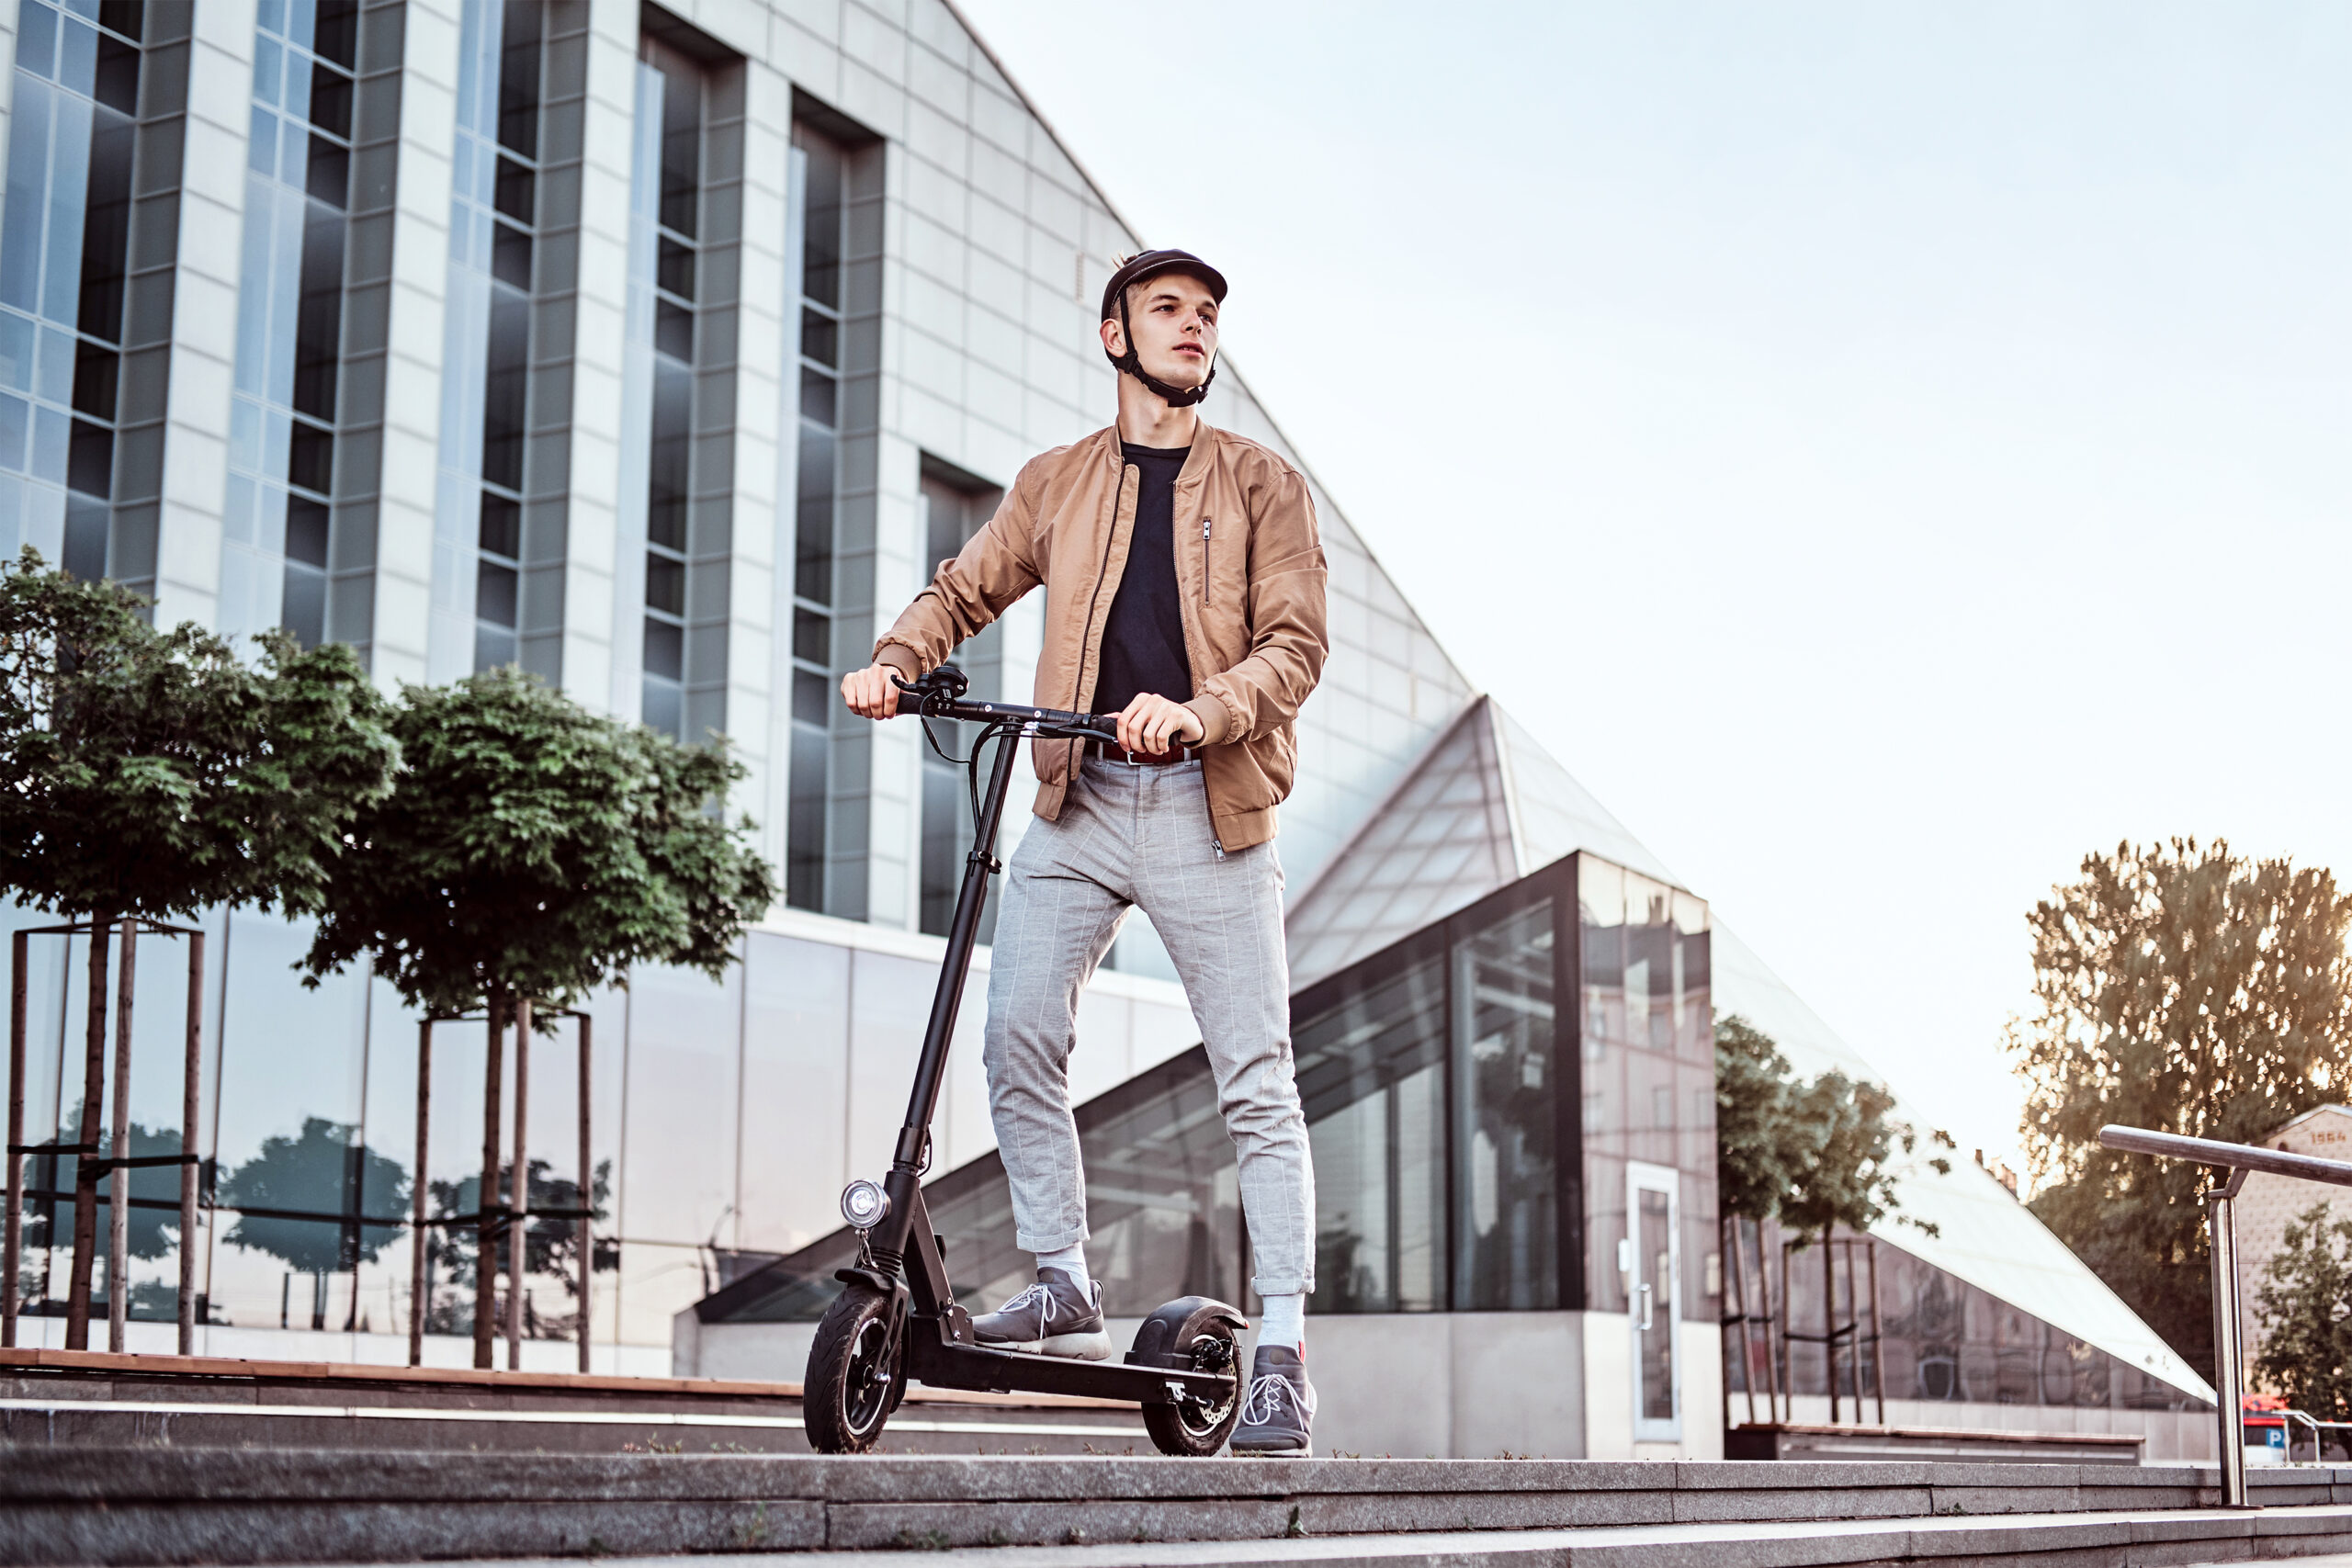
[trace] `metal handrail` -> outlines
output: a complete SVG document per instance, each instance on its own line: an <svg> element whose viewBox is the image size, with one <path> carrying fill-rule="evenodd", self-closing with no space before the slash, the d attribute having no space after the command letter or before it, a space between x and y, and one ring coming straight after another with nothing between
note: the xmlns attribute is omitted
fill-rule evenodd
<svg viewBox="0 0 2352 1568"><path fill-rule="evenodd" d="M2263 1416L2278 1416L2290 1421L2299 1421L2312 1427L2314 1445L2314 1459L2311 1462L2316 1465L2324 1465L2324 1451L2319 1434L2321 1428L2352 1430L2352 1421L2321 1420L2299 1409L2285 1408L2275 1411L2257 1412ZM2304 1462L2292 1459L2292 1439L2289 1438L2289 1456L2285 1463L2293 1464Z"/></svg>
<svg viewBox="0 0 2352 1568"><path fill-rule="evenodd" d="M2352 1164L2256 1146L2112 1124L2101 1128L2097 1140L2102 1147L2166 1158L2186 1159L2230 1170L2229 1179L2199 1192L2208 1211L2213 1298L2215 1366L2220 1433L2219 1464L2224 1506L2248 1508L2244 1445L2244 1358L2233 1220L2234 1201L2248 1174L2256 1171L2352 1188ZM2317 1419L2294 1412L2317 1428Z"/></svg>

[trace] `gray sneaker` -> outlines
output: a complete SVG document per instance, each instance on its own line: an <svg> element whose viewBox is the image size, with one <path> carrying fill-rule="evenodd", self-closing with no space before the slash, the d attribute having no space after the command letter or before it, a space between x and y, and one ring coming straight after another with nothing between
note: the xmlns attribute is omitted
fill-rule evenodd
<svg viewBox="0 0 2352 1568"><path fill-rule="evenodd" d="M1107 1359L1113 1350L1101 1309L1101 1287L1098 1281L1083 1293L1070 1276L1057 1269L1040 1269L1035 1280L994 1312L972 1319L976 1340L984 1347L1091 1360Z"/></svg>
<svg viewBox="0 0 2352 1568"><path fill-rule="evenodd" d="M1241 1417L1229 1444L1236 1456L1312 1457L1311 1427L1317 1399L1301 1356L1287 1346L1261 1346L1255 1352L1252 1374Z"/></svg>

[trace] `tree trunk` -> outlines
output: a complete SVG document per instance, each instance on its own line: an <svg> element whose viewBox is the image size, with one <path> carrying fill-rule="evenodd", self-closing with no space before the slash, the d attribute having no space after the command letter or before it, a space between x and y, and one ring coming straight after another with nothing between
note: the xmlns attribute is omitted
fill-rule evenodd
<svg viewBox="0 0 2352 1568"><path fill-rule="evenodd" d="M501 1169L501 1104L503 1082L503 1031L506 1015L503 996L493 989L488 1000L483 1157L478 1208L477 1277L474 1319L474 1367L486 1370L493 1366L493 1344L497 1329L496 1293L502 1183Z"/></svg>
<svg viewBox="0 0 2352 1568"><path fill-rule="evenodd" d="M84 1084L76 1142L92 1152L76 1156L74 1219L74 1247L68 1286L66 1348L87 1349L96 1242L96 1170L91 1160L100 1145L99 1130L104 1111L106 1064L107 985L110 932L116 918L110 909L91 912Z"/></svg>

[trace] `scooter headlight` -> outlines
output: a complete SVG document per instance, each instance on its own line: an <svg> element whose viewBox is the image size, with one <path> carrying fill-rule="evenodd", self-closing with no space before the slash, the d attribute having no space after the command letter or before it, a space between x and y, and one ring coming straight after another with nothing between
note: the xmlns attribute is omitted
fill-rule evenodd
<svg viewBox="0 0 2352 1568"><path fill-rule="evenodd" d="M861 1179L853 1181L842 1190L840 1201L840 1211L847 1224L856 1230L870 1230L889 1213L890 1202L888 1195L879 1185L870 1180Z"/></svg>

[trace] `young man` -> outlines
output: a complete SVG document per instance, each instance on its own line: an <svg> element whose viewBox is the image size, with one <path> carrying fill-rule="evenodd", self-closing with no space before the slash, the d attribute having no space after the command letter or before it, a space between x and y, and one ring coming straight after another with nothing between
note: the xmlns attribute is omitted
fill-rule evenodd
<svg viewBox="0 0 2352 1568"><path fill-rule="evenodd" d="M1206 425L1193 411L1213 379L1226 279L1194 255L1165 249L1130 257L1105 288L1100 338L1119 376L1116 425L1029 461L995 514L877 642L874 665L843 680L847 705L868 718L896 713L894 677L925 673L1033 587L1046 587L1046 630L1033 697L1036 705L1118 716L1118 742L1038 741L1036 816L1009 866L993 947L984 1055L993 1116L1023 1247L1038 1257L1037 1282L973 1325L981 1342L1092 1359L1112 1351L1084 1256L1087 1204L1066 1078L1079 997L1132 907L1142 907L1168 948L1203 1033L1239 1164L1241 1197L1265 1311L1235 1452L1309 1454L1314 1395L1304 1368L1303 1303L1313 1288L1314 1198L1306 1131L1294 1076L1275 810L1294 782L1295 714L1317 680L1327 650L1324 560L1304 479L1266 447Z"/></svg>

